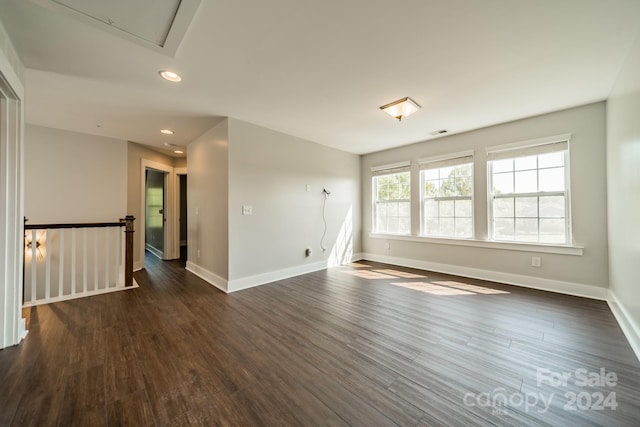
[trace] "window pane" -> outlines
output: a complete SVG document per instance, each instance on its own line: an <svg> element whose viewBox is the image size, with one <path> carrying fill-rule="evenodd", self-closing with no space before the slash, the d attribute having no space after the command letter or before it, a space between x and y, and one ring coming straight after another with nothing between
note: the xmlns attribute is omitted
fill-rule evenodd
<svg viewBox="0 0 640 427"><path fill-rule="evenodd" d="M515 173L515 193L530 193L537 192L537 171L533 170L534 171L524 171Z"/></svg>
<svg viewBox="0 0 640 427"><path fill-rule="evenodd" d="M410 217L410 203L404 202L398 204L398 216L403 217Z"/></svg>
<svg viewBox="0 0 640 427"><path fill-rule="evenodd" d="M377 176L373 177L373 184L376 191L374 226L374 232L403 233L408 233L410 230L410 202L406 201L410 199L410 174L408 171L399 173Z"/></svg>
<svg viewBox="0 0 640 427"><path fill-rule="evenodd" d="M396 232L400 234L409 234L410 232L410 218L406 217L400 217L399 220L398 230L394 232Z"/></svg>
<svg viewBox="0 0 640 427"><path fill-rule="evenodd" d="M498 198L494 199L493 210L493 216L496 218L514 218L514 198Z"/></svg>
<svg viewBox="0 0 640 427"><path fill-rule="evenodd" d="M455 237L461 237L472 238L472 218L455 218Z"/></svg>
<svg viewBox="0 0 640 427"><path fill-rule="evenodd" d="M504 159L506 160L501 160L493 161L492 163L492 167L493 173L508 172L513 171L513 159Z"/></svg>
<svg viewBox="0 0 640 427"><path fill-rule="evenodd" d="M427 235L438 235L439 233L439 220L436 218L428 218L426 222L426 229L425 231Z"/></svg>
<svg viewBox="0 0 640 427"><path fill-rule="evenodd" d="M439 214L441 218L446 217L454 217L454 201L452 200L448 200L446 201L440 201L439 204Z"/></svg>
<svg viewBox="0 0 640 427"><path fill-rule="evenodd" d="M566 243L565 219L540 219L540 242L547 243Z"/></svg>
<svg viewBox="0 0 640 427"><path fill-rule="evenodd" d="M452 197L456 195L455 178L452 174L450 177L446 179L441 181L439 195L442 197Z"/></svg>
<svg viewBox="0 0 640 427"><path fill-rule="evenodd" d="M379 181L378 180L377 191L377 200L384 200L388 199L388 186L384 185Z"/></svg>
<svg viewBox="0 0 640 427"><path fill-rule="evenodd" d="M472 195L472 178L468 177L461 178L456 178L456 196L466 196L468 197Z"/></svg>
<svg viewBox="0 0 640 427"><path fill-rule="evenodd" d="M398 204L396 203L386 203L387 207L387 216L398 216Z"/></svg>
<svg viewBox="0 0 640 427"><path fill-rule="evenodd" d="M472 177L473 175L473 167L472 163L468 163L470 164L461 165L456 167L456 172L455 172L457 177Z"/></svg>
<svg viewBox="0 0 640 427"><path fill-rule="evenodd" d="M472 204L471 200L455 200L455 216L458 218L472 218Z"/></svg>
<svg viewBox="0 0 640 427"><path fill-rule="evenodd" d="M515 169L516 171L537 169L537 156L535 155L533 156L523 157L515 159Z"/></svg>
<svg viewBox="0 0 640 427"><path fill-rule="evenodd" d="M493 226L493 240L514 240L524 242L555 243L564 244L570 231L568 227L569 221L566 210L567 182L565 182L566 164L568 160L567 152L548 153L490 162L493 182L490 188L493 200L490 220ZM512 194L519 195L522 197L499 197ZM514 181L509 182L510 176Z"/></svg>
<svg viewBox="0 0 640 427"><path fill-rule="evenodd" d="M497 240L514 240L514 219L499 218L494 220L494 238Z"/></svg>
<svg viewBox="0 0 640 427"><path fill-rule="evenodd" d="M429 180L435 180L439 179L439 169L427 169L422 171L424 175L424 179Z"/></svg>
<svg viewBox="0 0 640 427"><path fill-rule="evenodd" d="M473 163L422 171L421 178L424 185L422 219L422 228L421 232L425 235L445 237L472 237L473 193ZM464 220L460 223L461 215Z"/></svg>
<svg viewBox="0 0 640 427"><path fill-rule="evenodd" d="M385 216L378 216L380 215L376 216L375 230L379 232L387 232L387 227L386 222L387 224L387 217Z"/></svg>
<svg viewBox="0 0 640 427"><path fill-rule="evenodd" d="M428 218L434 218L438 216L438 202L432 199L427 199L425 202L425 206L424 215Z"/></svg>
<svg viewBox="0 0 640 427"><path fill-rule="evenodd" d="M564 166L564 152L556 152L554 153L543 154L538 156L538 162L539 168L546 168L553 167Z"/></svg>
<svg viewBox="0 0 640 427"><path fill-rule="evenodd" d="M387 215L387 204L385 203L380 203L376 204L376 216L379 217L386 217Z"/></svg>
<svg viewBox="0 0 640 427"><path fill-rule="evenodd" d="M426 181L425 184L425 195L429 197L435 197L438 193L438 187L439 181Z"/></svg>
<svg viewBox="0 0 640 427"><path fill-rule="evenodd" d="M513 182L513 173L501 173L493 175L493 190L494 194L508 194L513 193L514 189Z"/></svg>
<svg viewBox="0 0 640 427"><path fill-rule="evenodd" d="M454 218L441 218L440 221L440 235L445 236L454 236L455 234L455 222Z"/></svg>
<svg viewBox="0 0 640 427"><path fill-rule="evenodd" d="M543 169L539 171L540 191L564 191L565 187L564 176L564 166L559 168Z"/></svg>
<svg viewBox="0 0 640 427"><path fill-rule="evenodd" d="M396 200L399 198L399 194L398 183L396 182L394 182L389 185L389 200Z"/></svg>
<svg viewBox="0 0 640 427"><path fill-rule="evenodd" d="M399 184L399 199L403 199L405 200L410 199L410 188L407 182Z"/></svg>
<svg viewBox="0 0 640 427"><path fill-rule="evenodd" d="M447 179L454 176L454 167L444 167L440 168L440 179Z"/></svg>
<svg viewBox="0 0 640 427"><path fill-rule="evenodd" d="M538 242L538 219L526 219L516 218L515 223L515 240L523 242Z"/></svg>
<svg viewBox="0 0 640 427"><path fill-rule="evenodd" d="M393 233L399 232L399 219L396 215L395 217L391 216L387 217L387 231Z"/></svg>
<svg viewBox="0 0 640 427"><path fill-rule="evenodd" d="M565 200L564 196L544 196L540 198L540 217L549 218L565 218Z"/></svg>
<svg viewBox="0 0 640 427"><path fill-rule="evenodd" d="M515 201L515 213L516 217L521 217L538 218L538 201L537 197L518 197Z"/></svg>

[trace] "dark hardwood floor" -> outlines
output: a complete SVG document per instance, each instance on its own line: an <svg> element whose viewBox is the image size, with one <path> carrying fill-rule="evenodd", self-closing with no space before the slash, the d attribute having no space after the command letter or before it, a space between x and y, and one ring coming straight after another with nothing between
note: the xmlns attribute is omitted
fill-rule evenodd
<svg viewBox="0 0 640 427"><path fill-rule="evenodd" d="M148 269L135 274L139 289L26 309L29 334L21 345L0 351L0 425L31 426L143 426L184 425L279 426L342 425L365 426L640 426L640 365L607 306L603 302L368 262L313 273L226 295L183 269L181 262L164 262L148 257ZM591 378L592 386L582 384L583 377ZM553 383L564 372L567 381Z"/></svg>

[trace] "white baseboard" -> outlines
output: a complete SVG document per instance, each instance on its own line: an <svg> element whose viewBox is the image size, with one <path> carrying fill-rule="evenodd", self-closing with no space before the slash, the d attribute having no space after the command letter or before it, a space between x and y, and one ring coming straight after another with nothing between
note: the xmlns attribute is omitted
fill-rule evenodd
<svg viewBox="0 0 640 427"><path fill-rule="evenodd" d="M615 294L613 290L609 290L609 294L607 302L613 314L630 344L638 360L640 360L640 326L628 312Z"/></svg>
<svg viewBox="0 0 640 427"><path fill-rule="evenodd" d="M228 292L233 292L257 286L292 277L313 272L327 268L327 261L321 261L319 262L311 263L260 274L236 279L229 281L228 288Z"/></svg>
<svg viewBox="0 0 640 427"><path fill-rule="evenodd" d="M215 287L226 293L228 292L228 281L214 273L194 263L187 260L186 266L186 270L191 272Z"/></svg>
<svg viewBox="0 0 640 427"><path fill-rule="evenodd" d="M311 263L260 274L232 280L228 284L228 292L233 292L265 284L284 279L325 269L331 267L351 262L362 258L360 253L346 255L343 259L329 259Z"/></svg>
<svg viewBox="0 0 640 427"><path fill-rule="evenodd" d="M543 278L465 267L419 260L367 253L362 253L362 259L402 266L467 277L513 285L547 291L600 300L607 300L608 292L608 288Z"/></svg>

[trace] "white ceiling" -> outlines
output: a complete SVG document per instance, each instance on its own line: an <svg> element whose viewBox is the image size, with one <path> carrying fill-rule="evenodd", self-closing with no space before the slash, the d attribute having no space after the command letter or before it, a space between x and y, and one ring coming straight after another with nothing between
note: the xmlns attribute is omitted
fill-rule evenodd
<svg viewBox="0 0 640 427"><path fill-rule="evenodd" d="M350 0L295 1L291 0L203 0L174 58L170 57L103 30L62 11L23 0L1 0L0 17L27 68L26 118L28 123L112 137L161 147L166 142L185 146L226 115L353 153L366 153L433 138L429 133L443 128L455 133L606 99L640 27L640 1L636 0ZM400 123L378 110L381 105L409 95L423 107L420 111ZM169 68L182 74L183 82L170 85L158 77L159 70ZM172 137L159 134L162 127L176 130Z"/></svg>

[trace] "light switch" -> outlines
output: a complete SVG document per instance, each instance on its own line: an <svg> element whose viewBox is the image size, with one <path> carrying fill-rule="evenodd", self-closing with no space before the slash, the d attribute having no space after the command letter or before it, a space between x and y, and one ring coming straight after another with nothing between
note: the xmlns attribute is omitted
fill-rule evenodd
<svg viewBox="0 0 640 427"><path fill-rule="evenodd" d="M310 184L306 184L306 192L310 192L311 191L311 187Z"/></svg>
<svg viewBox="0 0 640 427"><path fill-rule="evenodd" d="M243 205L242 210L242 214L245 215L252 215L252 206L250 205Z"/></svg>

